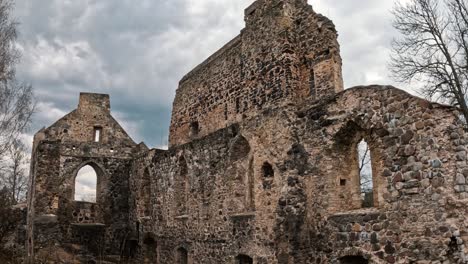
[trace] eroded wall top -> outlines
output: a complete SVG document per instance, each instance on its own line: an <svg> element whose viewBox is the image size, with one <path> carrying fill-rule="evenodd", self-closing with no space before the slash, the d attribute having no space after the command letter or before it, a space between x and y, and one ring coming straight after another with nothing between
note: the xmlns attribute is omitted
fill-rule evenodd
<svg viewBox="0 0 468 264"><path fill-rule="evenodd" d="M319 99L333 94L343 89L341 66L341 60L335 27L330 20L317 13L303 0L258 0L245 10L245 19L246 25L239 35L181 79L175 100L174 99L169 141L171 146L183 144L197 138L205 136L217 130L238 122L248 117L256 115L268 106L275 104L300 103L306 98Z"/></svg>
<svg viewBox="0 0 468 264"><path fill-rule="evenodd" d="M120 125L112 116L110 112L110 104L109 95L105 94L87 93L80 93L79 103L77 108L56 122L51 126L38 132L35 138L41 137L48 140L60 140L64 142L91 143L92 142L104 144L109 144L124 147L132 147L136 145L134 142Z"/></svg>

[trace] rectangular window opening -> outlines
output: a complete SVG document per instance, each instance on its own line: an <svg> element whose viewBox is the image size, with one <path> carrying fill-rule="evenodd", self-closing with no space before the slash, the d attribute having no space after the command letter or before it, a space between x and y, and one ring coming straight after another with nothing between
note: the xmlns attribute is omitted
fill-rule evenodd
<svg viewBox="0 0 468 264"><path fill-rule="evenodd" d="M95 127L94 130L94 142L100 142L101 140L102 132L102 128L100 127Z"/></svg>

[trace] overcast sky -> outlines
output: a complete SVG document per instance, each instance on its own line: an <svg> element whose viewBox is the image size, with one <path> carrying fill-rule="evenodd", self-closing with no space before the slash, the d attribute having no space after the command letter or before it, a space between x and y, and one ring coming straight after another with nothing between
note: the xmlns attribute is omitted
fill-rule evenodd
<svg viewBox="0 0 468 264"><path fill-rule="evenodd" d="M151 147L166 145L172 102L179 81L183 75L238 34L244 26L243 11L254 0L49 0L45 1L31 0L16 0L15 16L20 24L19 44L23 54L18 70L18 79L33 84L39 105L38 112L35 116L31 135L43 126L48 126L77 106L79 92L109 93L114 115L137 142L144 141ZM390 10L395 0L313 0L309 2L316 11L329 17L336 23L343 58L345 87L364 84L396 84L387 76L387 65L390 43L395 34L391 26Z"/></svg>

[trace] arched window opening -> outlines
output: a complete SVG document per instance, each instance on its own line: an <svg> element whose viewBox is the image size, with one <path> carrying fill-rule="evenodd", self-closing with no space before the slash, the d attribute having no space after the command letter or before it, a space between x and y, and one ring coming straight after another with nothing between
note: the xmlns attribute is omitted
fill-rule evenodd
<svg viewBox="0 0 468 264"><path fill-rule="evenodd" d="M141 203L140 204L141 212L143 216L150 216L151 214L151 181L150 174L148 168L146 168L143 175L140 188L140 199Z"/></svg>
<svg viewBox="0 0 468 264"><path fill-rule="evenodd" d="M182 215L186 214L186 210L187 210L186 206L188 186L188 168L187 163L184 157L182 155L179 159L178 164L179 169L175 176L174 188L175 194L176 211L178 215Z"/></svg>
<svg viewBox="0 0 468 264"><path fill-rule="evenodd" d="M75 179L74 200L79 201L95 203L97 194L97 174L93 167L89 165L86 165L79 170L77 174Z"/></svg>
<svg viewBox="0 0 468 264"><path fill-rule="evenodd" d="M374 207L373 189L373 184L372 165L370 151L368 144L365 140L361 140L357 146L359 167L360 187L361 196L362 200L362 208L369 208Z"/></svg>
<svg viewBox="0 0 468 264"><path fill-rule="evenodd" d="M274 172L273 168L271 164L267 162L264 162L262 166L263 184L264 189L271 189L274 177Z"/></svg>
<svg viewBox="0 0 468 264"><path fill-rule="evenodd" d="M188 252L185 248L179 247L181 248L177 249L176 256L176 263L179 264L188 264Z"/></svg>
<svg viewBox="0 0 468 264"><path fill-rule="evenodd" d="M253 259L250 257L246 255L238 255L236 258L236 264L253 264Z"/></svg>
<svg viewBox="0 0 468 264"><path fill-rule="evenodd" d="M369 262L369 261L361 256L346 256L341 258L340 259L340 264L368 264Z"/></svg>

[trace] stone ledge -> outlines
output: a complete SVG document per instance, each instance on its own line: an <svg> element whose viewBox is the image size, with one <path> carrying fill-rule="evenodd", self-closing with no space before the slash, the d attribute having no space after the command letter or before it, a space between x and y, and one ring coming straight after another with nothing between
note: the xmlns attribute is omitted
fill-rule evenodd
<svg viewBox="0 0 468 264"><path fill-rule="evenodd" d="M368 208L364 209L361 209L350 211L338 213L329 216L327 219L336 223L353 222L368 222L373 220L377 220L380 217L381 213L377 208Z"/></svg>
<svg viewBox="0 0 468 264"><path fill-rule="evenodd" d="M106 225L101 223L72 223L71 225L73 226L87 228L102 227L106 227Z"/></svg>
<svg viewBox="0 0 468 264"><path fill-rule="evenodd" d="M176 216L175 219L178 220L187 220L189 217L190 216L186 214L184 215Z"/></svg>
<svg viewBox="0 0 468 264"><path fill-rule="evenodd" d="M255 218L256 214L255 212L244 212L246 213L233 214L229 216L233 219L250 218Z"/></svg>
<svg viewBox="0 0 468 264"><path fill-rule="evenodd" d="M52 214L48 214L46 215L42 215L35 217L34 222L36 224L53 224L58 222L58 218L57 215Z"/></svg>

